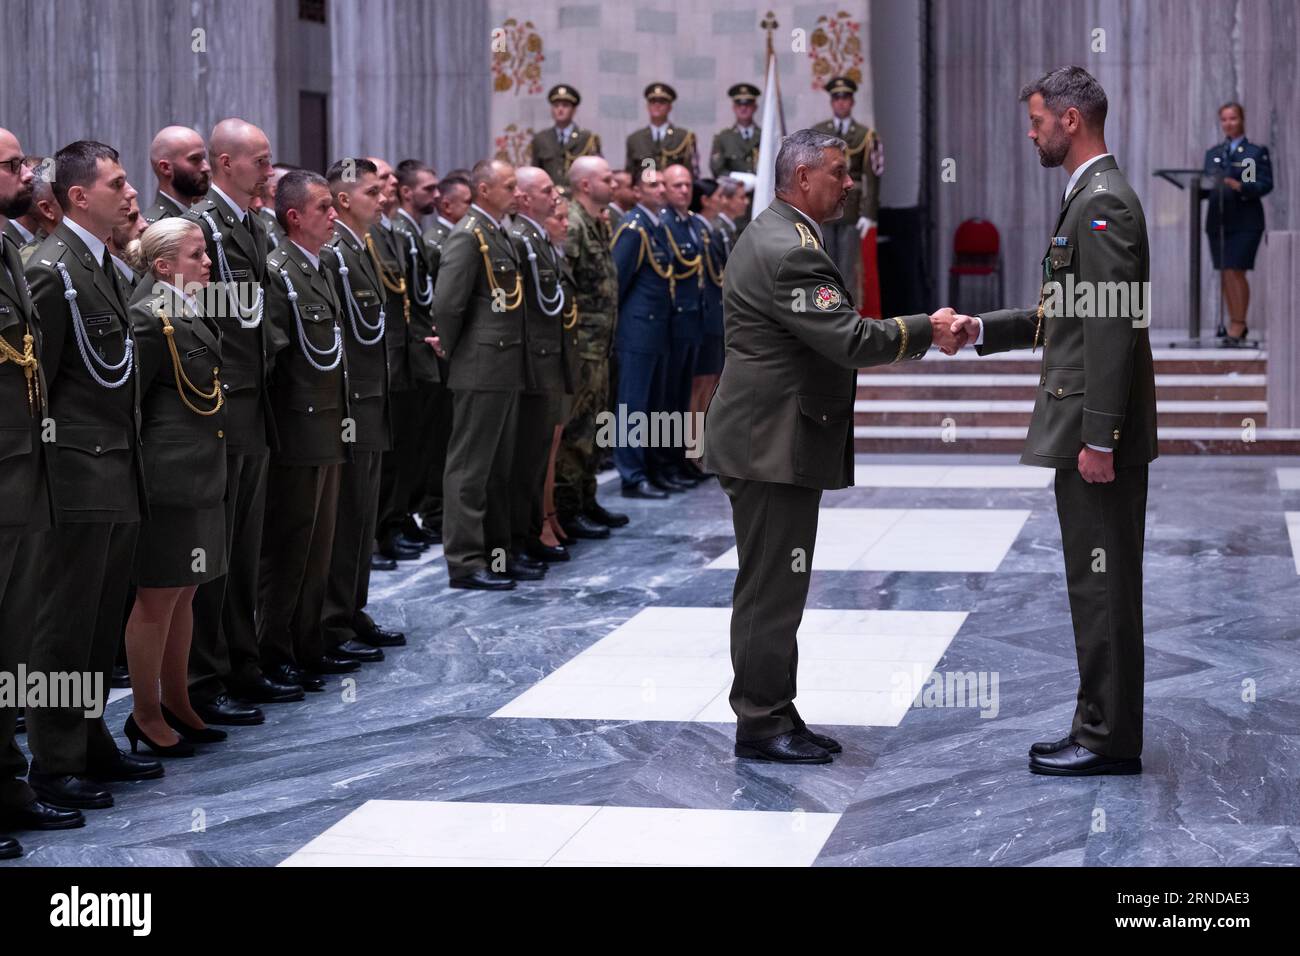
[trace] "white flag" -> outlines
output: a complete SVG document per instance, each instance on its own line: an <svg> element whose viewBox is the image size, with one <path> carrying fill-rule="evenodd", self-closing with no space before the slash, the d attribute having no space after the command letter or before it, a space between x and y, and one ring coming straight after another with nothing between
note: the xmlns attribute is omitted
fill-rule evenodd
<svg viewBox="0 0 1300 956"><path fill-rule="evenodd" d="M775 162L783 138L781 130L779 92L776 73L776 57L769 52L766 82L763 97L760 149L756 170L757 177L751 203L751 217L756 218L774 199L775 174Z"/></svg>

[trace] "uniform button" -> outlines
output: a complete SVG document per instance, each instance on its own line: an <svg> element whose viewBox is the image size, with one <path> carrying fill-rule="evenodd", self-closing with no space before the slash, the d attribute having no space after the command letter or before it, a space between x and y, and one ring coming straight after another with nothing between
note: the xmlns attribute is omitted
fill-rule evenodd
<svg viewBox="0 0 1300 956"><path fill-rule="evenodd" d="M821 416L823 421L827 421L827 416L824 414Z"/></svg>
<svg viewBox="0 0 1300 956"><path fill-rule="evenodd" d="M1059 396L1063 394L1063 388L1059 386L1056 390L1056 394Z"/></svg>
<svg viewBox="0 0 1300 956"><path fill-rule="evenodd" d="M1045 376L1044 376L1040 378L1040 385L1045 385L1046 381Z"/></svg>
<svg viewBox="0 0 1300 956"><path fill-rule="evenodd" d="M314 412L314 407L309 405L307 410L309 413Z"/></svg>
<svg viewBox="0 0 1300 956"><path fill-rule="evenodd" d="M213 367L213 368L212 372L214 376L218 374L219 374L219 367Z"/></svg>
<svg viewBox="0 0 1300 956"><path fill-rule="evenodd" d="M227 383L223 383L222 387L223 389L228 391L229 389L229 384Z"/></svg>
<svg viewBox="0 0 1300 956"><path fill-rule="evenodd" d="M1113 439L1118 440L1120 437L1120 433L1118 429L1113 431Z"/></svg>
<svg viewBox="0 0 1300 956"><path fill-rule="evenodd" d="M217 436L220 440L224 438L224 430L218 430L217 432Z"/></svg>
<svg viewBox="0 0 1300 956"><path fill-rule="evenodd" d="M94 450L96 454L100 453L102 449L100 445L96 445Z"/></svg>
<svg viewBox="0 0 1300 956"><path fill-rule="evenodd" d="M503 340L499 340L499 344L498 342L499 347L504 347L504 342Z"/></svg>

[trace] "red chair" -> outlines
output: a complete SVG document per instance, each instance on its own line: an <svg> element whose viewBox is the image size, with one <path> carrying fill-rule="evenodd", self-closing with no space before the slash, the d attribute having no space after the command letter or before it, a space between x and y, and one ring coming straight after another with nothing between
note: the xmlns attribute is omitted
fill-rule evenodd
<svg viewBox="0 0 1300 956"><path fill-rule="evenodd" d="M998 230L991 222L978 218L971 218L962 222L955 231L953 243L953 261L949 271L949 287L948 304L959 311L957 293L960 276L987 276L992 275L996 278L997 306L1001 307L1004 302L1003 293L1003 274L1000 250L1000 238Z"/></svg>

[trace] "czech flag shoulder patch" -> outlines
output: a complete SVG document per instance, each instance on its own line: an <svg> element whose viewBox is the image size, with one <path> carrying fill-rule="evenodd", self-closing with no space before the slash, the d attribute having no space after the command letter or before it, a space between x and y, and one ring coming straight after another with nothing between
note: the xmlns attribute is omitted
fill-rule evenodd
<svg viewBox="0 0 1300 956"><path fill-rule="evenodd" d="M1106 231L1108 220L1101 220L1095 219L1091 221L1091 231Z"/></svg>

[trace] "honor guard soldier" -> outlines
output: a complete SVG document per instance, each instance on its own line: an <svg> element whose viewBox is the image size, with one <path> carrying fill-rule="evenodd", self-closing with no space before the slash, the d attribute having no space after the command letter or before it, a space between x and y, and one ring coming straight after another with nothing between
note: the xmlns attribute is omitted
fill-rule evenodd
<svg viewBox="0 0 1300 956"><path fill-rule="evenodd" d="M756 170L760 146L761 130L753 121L759 89L750 83L738 83L729 88L728 95L731 99L736 122L733 126L722 130L715 135L712 148L710 166L715 179L737 172L752 175ZM738 229L743 229L748 220L747 214L737 223Z"/></svg>
<svg viewBox="0 0 1300 956"><path fill-rule="evenodd" d="M815 126L816 130L844 139L848 146L851 176L854 182L842 217L825 228L826 250L835 262L850 289L860 290L861 266L861 244L878 218L880 177L883 173L883 147L875 130L858 123L851 117L857 85L851 77L833 77L825 86L830 97L833 117Z"/></svg>
<svg viewBox="0 0 1300 956"><path fill-rule="evenodd" d="M578 90L570 85L560 84L552 88L548 94L554 126L535 134L530 145L530 165L545 170L557 186L567 185L569 170L574 160L581 156L601 155L600 137L592 131L579 128L574 121L574 115L581 100Z"/></svg>
<svg viewBox="0 0 1300 956"><path fill-rule="evenodd" d="M603 213L613 194L614 176L606 159L586 156L574 163L569 176L574 199L570 206L565 252L573 274L577 311L575 332L574 394L570 414L565 425L556 464L555 503L560 527L569 538L608 538L610 528L627 525L629 516L605 510L596 498L599 451L596 446L597 415L610 407L610 361L618 314L619 278L611 252L612 230Z"/></svg>
<svg viewBox="0 0 1300 956"><path fill-rule="evenodd" d="M516 170L519 201L511 234L522 269L525 294L524 350L526 388L520 393L513 467L511 477L511 558L527 580L542 578L549 560L564 560L565 550L545 547L540 540L545 513L543 495L554 429L562 423L563 395L573 393L563 345L563 325L576 321L576 304L563 290L561 257L556 254L543 223L553 214L558 197L550 176L541 168L525 166Z"/></svg>
<svg viewBox="0 0 1300 956"><path fill-rule="evenodd" d="M195 597L190 693L196 711L207 723L222 725L260 724L264 719L261 709L231 699L262 703L302 700L302 689L267 679L263 672L255 622L269 458L276 437L266 389L270 332L264 324L264 283L269 242L259 217L251 209L252 200L271 172L270 143L261 129L238 118L227 118L216 124L210 136L211 184L207 195L184 214L204 231L212 267L212 306L207 313L221 326L223 357L222 385L226 414L228 571L226 577L200 586Z"/></svg>
<svg viewBox="0 0 1300 956"><path fill-rule="evenodd" d="M636 179L645 168L651 167L661 172L670 165L679 164L687 166L694 176L698 169L695 134L684 127L672 125L669 120L672 104L678 96L669 84L655 82L648 85L644 91L649 118L649 125L630 134L626 142L626 169Z"/></svg>
<svg viewBox="0 0 1300 956"><path fill-rule="evenodd" d="M417 394L418 423L413 478L406 489L405 522L401 533L424 546L442 542L440 523L424 528L415 521L430 487L431 472L435 458L440 468L445 462L445 447L450 428L451 400L445 385L447 373L446 363L425 345L425 340L435 334L432 309L433 292L440 260L440 248L421 234L420 223L423 218L436 213L440 183L433 169L419 160L409 159L399 163L396 170L400 203L392 220L394 235L401 247L411 307L409 360L411 372ZM389 561L376 553L374 561Z"/></svg>
<svg viewBox="0 0 1300 956"><path fill-rule="evenodd" d="M484 160L475 165L471 175L475 203L443 244L434 302L440 350L450 359L449 385L454 397L453 425L444 479L444 551L452 587L494 590L513 589L522 569L509 559L511 510L509 496L520 392L525 388L524 329L524 294L521 264L502 220L516 209L514 168L503 160Z"/></svg>
<svg viewBox="0 0 1300 956"><path fill-rule="evenodd" d="M105 243L114 228L123 223L130 207L130 189L115 150L99 142L77 141L58 151L53 188L66 217L29 260L27 276L44 337L43 355L55 447L51 468L57 519L43 544L42 598L29 664L33 672L91 673L105 690L120 638L140 519L145 505L139 441L140 389L124 288ZM85 707L40 707L27 711L28 737L34 758L29 783L46 802L83 809L111 807L113 795L98 782L149 779L163 775L161 763L120 752L102 718L86 718Z"/></svg>
<svg viewBox="0 0 1300 956"><path fill-rule="evenodd" d="M189 127L167 126L155 135L150 148L150 165L159 184L153 204L143 214L149 224L163 218L181 216L209 192L211 173L207 146L200 134Z"/></svg>
<svg viewBox="0 0 1300 956"><path fill-rule="evenodd" d="M382 158L368 157L376 167L384 189L380 219L370 229L365 239L367 249L386 294L386 312L389 318L386 329L389 370L390 410L393 428L392 450L383 456L377 533L380 555L395 560L415 560L428 545L425 541L406 536L406 529L413 519L408 509L420 462L420 399L411 370L411 300L405 267L404 242L392 229L391 217L398 207L398 183L391 166ZM419 349L428 350L421 340Z"/></svg>
<svg viewBox="0 0 1300 956"><path fill-rule="evenodd" d="M367 663L384 660L382 647L406 643L403 635L379 629L366 612L375 528L378 515L382 456L392 448L386 339L387 295L376 267L363 239L380 218L385 187L373 162L348 158L334 163L327 174L337 216L334 235L320 253L346 321L342 319L345 360L345 381L351 414L345 425L349 457L341 467L340 487L328 584L321 627L327 652L335 657Z"/></svg>
<svg viewBox="0 0 1300 956"><path fill-rule="evenodd" d="M271 345L269 395L280 442L271 457L266 499L266 520L259 574L258 632L263 671L279 684L314 691L324 690L325 676L359 670L360 663L327 654L321 626L334 539L342 463L347 459L344 425L352 416L346 371L342 307L320 258L323 246L333 237L335 212L326 178L305 169L287 172L277 191L277 213L288 239L267 258L266 321Z"/></svg>
<svg viewBox="0 0 1300 956"><path fill-rule="evenodd" d="M0 433L5 436L4 458L0 461L0 619L8 623L0 643L0 673L16 674L28 661L40 596L49 583L41 578L40 543L52 520L48 460L41 434L48 411L48 385L43 376L41 323L32 301L17 245L7 227L0 236ZM0 706L0 859L12 859L23 853L18 841L4 835L9 830L73 828L85 824L81 812L74 809L57 809L40 801L25 779L28 762L16 743L17 707ZM0 216L16 218L22 215L39 177L23 162L20 142L8 131L0 128Z"/></svg>
<svg viewBox="0 0 1300 956"><path fill-rule="evenodd" d="M672 341L672 320L675 294L674 261L669 238L658 211L664 206L665 191L662 173L648 166L641 172L636 188L638 202L616 230L612 243L612 256L618 273L619 305L615 344L618 356L617 410L620 416L647 416L652 412L663 410L663 393ZM614 463L620 475L623 497L665 499L668 493L652 482L652 465L648 460L645 446L621 442L614 449Z"/></svg>

